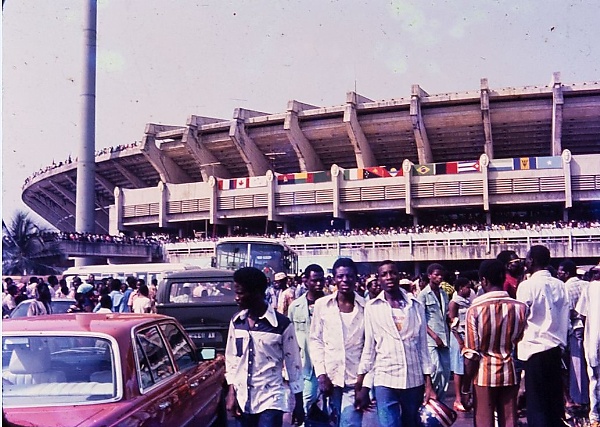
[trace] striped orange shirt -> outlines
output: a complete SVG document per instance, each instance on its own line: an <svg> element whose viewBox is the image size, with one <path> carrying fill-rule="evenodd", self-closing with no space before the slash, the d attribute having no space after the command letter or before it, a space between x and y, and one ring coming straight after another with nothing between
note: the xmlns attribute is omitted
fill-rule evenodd
<svg viewBox="0 0 600 427"><path fill-rule="evenodd" d="M480 355L479 369L474 381L477 386L496 387L516 385L517 381L512 353L518 342L522 339L526 323L526 305L510 297L506 291L493 291L484 294L475 299L466 314L466 324L465 347L462 352L467 357L474 353Z"/></svg>

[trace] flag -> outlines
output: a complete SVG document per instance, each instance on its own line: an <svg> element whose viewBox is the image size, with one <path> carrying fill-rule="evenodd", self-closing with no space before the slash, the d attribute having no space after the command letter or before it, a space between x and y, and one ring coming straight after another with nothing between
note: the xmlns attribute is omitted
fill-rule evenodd
<svg viewBox="0 0 600 427"><path fill-rule="evenodd" d="M520 158L514 158L513 160L514 166L514 170L529 170L536 169L536 158L534 157L522 157Z"/></svg>
<svg viewBox="0 0 600 427"><path fill-rule="evenodd" d="M562 156L551 156L549 157L537 157L536 159L537 165L537 169L560 169L563 167L562 160Z"/></svg>
<svg viewBox="0 0 600 427"><path fill-rule="evenodd" d="M456 162L449 162L445 163L437 163L435 166L435 174L437 175L448 174L457 174L458 172L458 163Z"/></svg>
<svg viewBox="0 0 600 427"><path fill-rule="evenodd" d="M231 185L231 180L227 179L222 179L224 180L218 180L218 186L219 190L228 190L232 188Z"/></svg>
<svg viewBox="0 0 600 427"><path fill-rule="evenodd" d="M363 169L350 169L344 171L344 176L345 180L361 180L364 178L364 174Z"/></svg>
<svg viewBox="0 0 600 427"><path fill-rule="evenodd" d="M300 172L298 173L294 173L294 180L296 184L307 183L308 181L307 179L308 177L306 172Z"/></svg>
<svg viewBox="0 0 600 427"><path fill-rule="evenodd" d="M389 171L391 177L402 176L403 176L403 171L401 167L398 171L398 169L394 167L392 167Z"/></svg>
<svg viewBox="0 0 600 427"><path fill-rule="evenodd" d="M466 161L464 162L458 162L457 168L457 172L460 174L461 173L474 172L479 172L480 170L480 166L479 161Z"/></svg>
<svg viewBox="0 0 600 427"><path fill-rule="evenodd" d="M366 179L371 178L386 177L390 177L391 175L387 169L386 168L382 166L377 166L379 167L370 167L363 169L363 177Z"/></svg>
<svg viewBox="0 0 600 427"><path fill-rule="evenodd" d="M262 175L262 176L249 177L249 187L263 187L267 186L267 183L266 176Z"/></svg>
<svg viewBox="0 0 600 427"><path fill-rule="evenodd" d="M237 178L235 181L235 187L233 188L240 189L247 188L249 183L249 178Z"/></svg>
<svg viewBox="0 0 600 427"><path fill-rule="evenodd" d="M312 182L314 183L318 183L331 181L331 174L328 170L327 172L323 171L318 171L320 172L315 172L311 173L312 177Z"/></svg>
<svg viewBox="0 0 600 427"><path fill-rule="evenodd" d="M490 162L488 168L491 171L504 171L513 170L513 159L493 159L495 160L490 160Z"/></svg>
<svg viewBox="0 0 600 427"><path fill-rule="evenodd" d="M294 176L294 174L283 174L277 176L277 181L278 185L282 185L293 184L295 183Z"/></svg>
<svg viewBox="0 0 600 427"><path fill-rule="evenodd" d="M435 165L433 164L425 164L421 165L413 165L413 175L422 175L420 176L429 175L434 175L435 173Z"/></svg>

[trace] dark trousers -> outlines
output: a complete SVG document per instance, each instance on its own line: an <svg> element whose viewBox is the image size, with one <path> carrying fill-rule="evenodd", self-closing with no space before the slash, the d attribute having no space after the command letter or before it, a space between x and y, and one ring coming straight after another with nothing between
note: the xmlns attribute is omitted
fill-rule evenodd
<svg viewBox="0 0 600 427"><path fill-rule="evenodd" d="M264 411L260 413L254 414L242 413L240 417L236 418L236 423L237 427L281 427L283 423L283 412L279 410L270 409Z"/></svg>
<svg viewBox="0 0 600 427"><path fill-rule="evenodd" d="M477 427L496 427L495 414L497 412L498 420L498 426L503 427L517 427L517 401L518 385L499 387L487 387L474 385L475 397L475 421L474 425Z"/></svg>
<svg viewBox="0 0 600 427"><path fill-rule="evenodd" d="M565 427L564 416L563 387L561 371L561 349L557 347L533 355L525 362L525 378L527 418L528 427Z"/></svg>

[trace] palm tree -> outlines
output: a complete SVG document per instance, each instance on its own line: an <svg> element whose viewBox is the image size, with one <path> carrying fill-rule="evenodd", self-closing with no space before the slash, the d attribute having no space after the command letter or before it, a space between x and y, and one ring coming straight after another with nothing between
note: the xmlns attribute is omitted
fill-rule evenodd
<svg viewBox="0 0 600 427"><path fill-rule="evenodd" d="M4 275L51 274L59 272L54 267L45 264L41 262L40 254L48 251L53 243L45 243L42 238L42 233L51 231L50 230L39 226L29 217L28 213L18 210L8 227L2 219L2 232L3 236L2 249L2 271Z"/></svg>

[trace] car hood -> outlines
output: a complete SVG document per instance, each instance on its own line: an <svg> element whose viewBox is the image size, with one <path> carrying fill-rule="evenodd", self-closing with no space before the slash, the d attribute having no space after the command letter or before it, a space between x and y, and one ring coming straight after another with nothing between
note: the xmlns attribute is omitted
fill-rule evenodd
<svg viewBox="0 0 600 427"><path fill-rule="evenodd" d="M110 426L118 422L122 417L128 405L124 403L110 403L108 404L86 405L60 406L29 408L4 408L6 419L11 422L24 427L36 426L57 427L69 426L76 427L84 425L87 426ZM140 425L143 420L136 420L134 416L126 420L121 420L120 426L132 426Z"/></svg>

